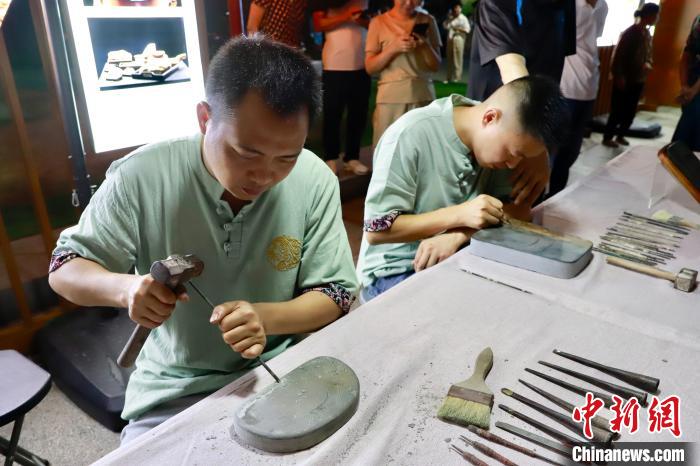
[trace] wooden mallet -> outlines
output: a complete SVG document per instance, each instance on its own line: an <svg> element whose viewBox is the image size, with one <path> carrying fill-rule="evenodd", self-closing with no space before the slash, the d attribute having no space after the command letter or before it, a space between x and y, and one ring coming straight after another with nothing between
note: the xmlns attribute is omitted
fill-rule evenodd
<svg viewBox="0 0 700 466"><path fill-rule="evenodd" d="M636 272L671 281L676 289L686 292L691 292L695 289L697 281L698 271L687 268L682 268L677 274L664 270L615 257L607 256L606 261L607 263L631 270Z"/></svg>

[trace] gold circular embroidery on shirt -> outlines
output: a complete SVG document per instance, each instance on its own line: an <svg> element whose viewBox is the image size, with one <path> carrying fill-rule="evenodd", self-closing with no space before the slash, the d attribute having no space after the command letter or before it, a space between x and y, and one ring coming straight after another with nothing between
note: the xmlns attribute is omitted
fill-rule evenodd
<svg viewBox="0 0 700 466"><path fill-rule="evenodd" d="M267 249L266 254L269 262L276 270L281 271L289 270L297 266L301 259L301 243L299 240L289 236L278 236L273 239Z"/></svg>

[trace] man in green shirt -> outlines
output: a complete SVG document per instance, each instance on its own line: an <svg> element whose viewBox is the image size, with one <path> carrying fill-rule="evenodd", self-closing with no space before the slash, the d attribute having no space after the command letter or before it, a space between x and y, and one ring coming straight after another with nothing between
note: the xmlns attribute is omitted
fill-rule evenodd
<svg viewBox="0 0 700 466"><path fill-rule="evenodd" d="M557 83L547 78L532 76L518 79L505 85L481 103L456 95L437 100L428 106L409 112L394 123L383 136L375 150L373 172L366 199L364 234L357 268L362 287L362 302L371 299L414 273L439 262L450 256L466 243L475 230L500 223L505 214L529 220L531 206L539 192L528 190L530 166L519 162L537 158L556 147L563 137L567 113Z"/></svg>
<svg viewBox="0 0 700 466"><path fill-rule="evenodd" d="M153 329L141 352L127 388L123 417L132 421L122 432L123 444L256 366L253 358L271 359L291 344L293 335L319 329L347 312L357 288L351 254L342 219L337 178L318 157L303 148L310 123L320 107L320 85L312 65L300 52L265 39L241 37L226 43L211 61L206 84L206 102L200 102L196 109L201 134L148 145L113 163L104 182L84 212L78 225L63 231L54 252L49 278L52 289L76 305L125 307L134 322ZM177 294L155 281L148 273L151 263L173 254L197 255L206 264L202 275L193 280L216 305L213 312L198 295Z"/></svg>

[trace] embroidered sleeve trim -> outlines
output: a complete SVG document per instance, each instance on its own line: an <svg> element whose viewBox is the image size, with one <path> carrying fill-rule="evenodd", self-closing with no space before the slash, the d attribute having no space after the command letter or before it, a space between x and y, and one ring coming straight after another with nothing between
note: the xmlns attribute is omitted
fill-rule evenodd
<svg viewBox="0 0 700 466"><path fill-rule="evenodd" d="M66 263L80 256L80 255L72 251L68 250L64 250L53 253L50 262L49 269L49 273L53 272L62 266Z"/></svg>
<svg viewBox="0 0 700 466"><path fill-rule="evenodd" d="M341 309L344 314L348 313L355 299L355 297L344 287L335 283L329 283L321 286L304 289L301 294L306 293L311 291L315 291L323 293L332 299Z"/></svg>
<svg viewBox="0 0 700 466"><path fill-rule="evenodd" d="M394 210L382 216L373 218L365 221L362 229L366 232L377 232L389 230L398 216L402 214L402 212L398 210Z"/></svg>

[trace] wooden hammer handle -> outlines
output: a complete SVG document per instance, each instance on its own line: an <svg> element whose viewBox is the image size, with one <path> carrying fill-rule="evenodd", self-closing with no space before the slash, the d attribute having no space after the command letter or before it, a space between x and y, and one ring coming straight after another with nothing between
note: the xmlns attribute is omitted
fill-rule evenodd
<svg viewBox="0 0 700 466"><path fill-rule="evenodd" d="M118 358L117 361L120 367L128 368L133 366L137 357L146 341L152 329L137 325Z"/></svg>
<svg viewBox="0 0 700 466"><path fill-rule="evenodd" d="M655 268L655 267L645 265L611 256L607 256L606 261L607 263L628 269L637 272L674 282L676 275L671 272Z"/></svg>

